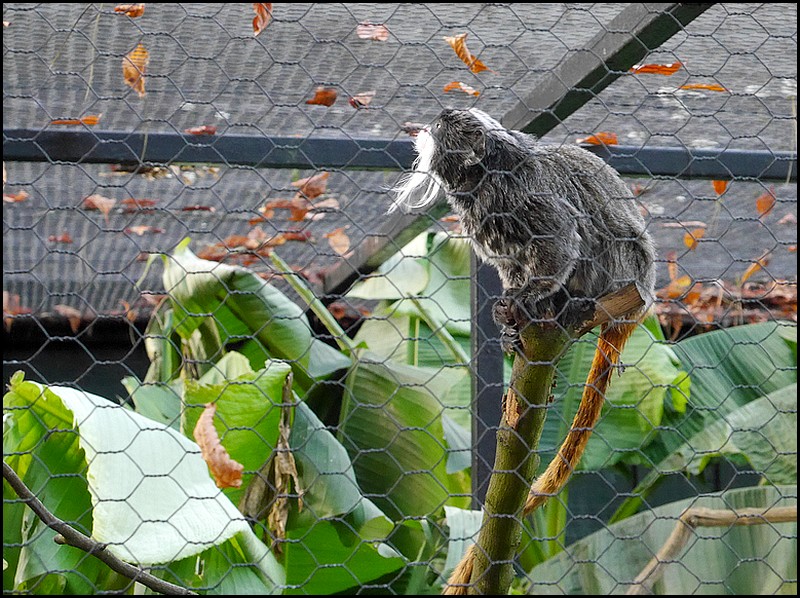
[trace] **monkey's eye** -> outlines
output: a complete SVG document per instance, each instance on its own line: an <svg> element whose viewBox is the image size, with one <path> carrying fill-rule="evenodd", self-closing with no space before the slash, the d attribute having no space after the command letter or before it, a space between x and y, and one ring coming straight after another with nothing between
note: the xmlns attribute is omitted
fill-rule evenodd
<svg viewBox="0 0 800 598"><path fill-rule="evenodd" d="M435 125L435 129L437 129L437 130L441 128L441 122L436 122Z"/></svg>

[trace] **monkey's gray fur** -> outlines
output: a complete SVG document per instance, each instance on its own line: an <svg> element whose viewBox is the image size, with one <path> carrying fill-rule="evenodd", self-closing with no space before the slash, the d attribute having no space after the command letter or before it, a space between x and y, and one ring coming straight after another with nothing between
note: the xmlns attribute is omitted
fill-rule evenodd
<svg viewBox="0 0 800 598"><path fill-rule="evenodd" d="M559 321L569 324L590 307L578 303L595 300L634 281L648 307L654 298L655 249L633 195L617 173L601 159L578 146L541 144L532 136L508 129L480 110L445 110L418 135L415 146L419 155L413 172L395 188L396 198L391 210L417 208L434 201L442 190L453 208L459 214L465 232L472 238L477 255L497 269L507 295L521 299L533 317L559 313ZM500 308L496 315L504 325L513 322Z"/></svg>

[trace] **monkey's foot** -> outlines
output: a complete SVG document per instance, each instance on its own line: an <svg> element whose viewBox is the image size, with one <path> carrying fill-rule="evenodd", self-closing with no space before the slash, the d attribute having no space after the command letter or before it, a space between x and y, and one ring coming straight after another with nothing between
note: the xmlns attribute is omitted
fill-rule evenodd
<svg viewBox="0 0 800 598"><path fill-rule="evenodd" d="M492 313L494 322L501 328L501 335L500 340L503 351L508 354L522 353L521 341L520 337L518 321L518 307L516 301L513 297L506 295L500 299L494 304Z"/></svg>

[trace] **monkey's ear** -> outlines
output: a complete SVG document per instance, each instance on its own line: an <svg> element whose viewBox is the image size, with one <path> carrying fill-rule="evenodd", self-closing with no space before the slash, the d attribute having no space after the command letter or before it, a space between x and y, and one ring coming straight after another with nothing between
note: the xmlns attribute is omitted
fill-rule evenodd
<svg viewBox="0 0 800 598"><path fill-rule="evenodd" d="M470 136L470 151L468 151L465 157L465 166L473 166L479 163L485 155L486 151L486 136L484 131L480 129L476 129Z"/></svg>

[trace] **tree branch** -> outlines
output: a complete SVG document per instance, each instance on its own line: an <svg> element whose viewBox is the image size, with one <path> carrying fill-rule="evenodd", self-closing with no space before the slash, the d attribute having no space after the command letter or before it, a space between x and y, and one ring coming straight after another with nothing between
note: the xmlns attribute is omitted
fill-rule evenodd
<svg viewBox="0 0 800 598"><path fill-rule="evenodd" d="M11 467L4 460L3 465L3 475L11 487L25 504L31 509L42 522L57 533L54 539L56 543L68 545L81 550L97 558L114 571L161 594L180 595L195 595L195 592L160 579L135 566L121 560L109 552L105 544L98 543L53 515L25 484Z"/></svg>
<svg viewBox="0 0 800 598"><path fill-rule="evenodd" d="M631 595L642 595L651 594L653 585L661 578L667 565L677 559L697 527L707 527L741 525L756 525L770 523L797 522L797 505L789 507L775 507L764 510L755 508L737 510L715 510L699 507L686 509L680 517L673 531L657 554L645 567L636 578L626 594Z"/></svg>

